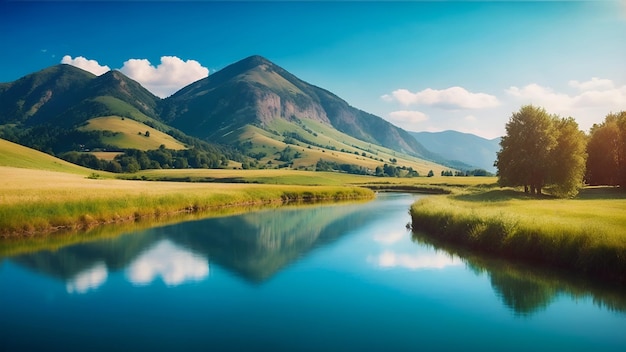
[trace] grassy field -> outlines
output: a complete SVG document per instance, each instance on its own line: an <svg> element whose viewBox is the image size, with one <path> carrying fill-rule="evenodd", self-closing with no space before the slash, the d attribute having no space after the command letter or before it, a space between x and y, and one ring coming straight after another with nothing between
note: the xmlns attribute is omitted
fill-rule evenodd
<svg viewBox="0 0 626 352"><path fill-rule="evenodd" d="M373 191L358 187L243 184L211 184L203 183L130 181L111 179L91 179L82 175L57 172L8 167L0 167L0 236L25 235L67 228L84 228L105 223L126 221L144 217L155 217L183 212L200 212L219 207L250 205L292 201L331 200L365 198L373 198Z"/></svg>
<svg viewBox="0 0 626 352"><path fill-rule="evenodd" d="M469 186L481 186L490 187L495 186L496 177L445 177L437 176L433 177L399 178L368 176L334 172L318 172L288 169L238 170L232 169L160 169L156 170L144 170L126 177L143 178L151 180L181 180L215 182L229 182L300 185L347 185L391 187L399 185L437 187L443 189L452 189Z"/></svg>
<svg viewBox="0 0 626 352"><path fill-rule="evenodd" d="M99 130L116 132L117 135L101 138L104 143L116 146L125 149L129 148L143 150L158 149L160 145L165 145L166 148L173 149L185 149L185 146L172 137L162 132L137 121L127 118L122 118L118 116L106 116L96 118L89 120L87 125L80 128L84 130ZM146 131L150 133L149 137L144 136Z"/></svg>
<svg viewBox="0 0 626 352"><path fill-rule="evenodd" d="M49 171L54 171L86 176L92 174L94 171L90 169L76 165L54 157L48 154L41 152L1 139L0 140L0 166L6 166L18 168L22 168ZM104 176L111 176L110 173L98 171L98 173ZM8 182L12 180L3 179L2 182Z"/></svg>
<svg viewBox="0 0 626 352"><path fill-rule="evenodd" d="M508 189L494 189L454 194L449 196L431 197L416 202L410 209L413 228L444 240L467 246L472 249L502 257L547 265L594 278L626 283L626 194L611 188L586 188L574 199L531 198L520 192Z"/></svg>
<svg viewBox="0 0 626 352"><path fill-rule="evenodd" d="M301 156L293 160L292 168L314 169L315 165L320 159L341 164L351 164L374 170L377 166L381 166L385 163L390 164L392 158L397 160L396 166L411 167L422 175L427 175L431 169L437 175L441 174L441 171L450 169L441 165L358 140L331 128L321 123L307 120L301 125L281 119L270 122L268 128L281 136L284 132L295 131L314 145L295 140L289 145L277 140L283 138L276 136L265 130L252 126L248 126L239 132L239 140L252 142L254 146L250 151L254 153L267 153L266 157L259 160L262 165L275 158L277 154L288 146L299 152ZM314 135L306 131L304 127L315 133ZM280 164L273 160L273 166Z"/></svg>

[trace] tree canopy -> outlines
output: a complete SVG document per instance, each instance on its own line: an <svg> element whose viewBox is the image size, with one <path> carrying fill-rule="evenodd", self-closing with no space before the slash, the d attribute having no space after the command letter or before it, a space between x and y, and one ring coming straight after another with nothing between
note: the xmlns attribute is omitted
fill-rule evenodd
<svg viewBox="0 0 626 352"><path fill-rule="evenodd" d="M548 114L545 109L531 105L521 106L519 111L513 113L505 127L507 132L500 142L501 149L497 154L496 166L498 170L498 183L502 186L523 186L526 192L533 194L541 194L544 187L549 187L554 195L562 197L572 196L578 193L583 184L583 177L585 172L586 150L586 142L584 133L580 131L575 120Z"/></svg>
<svg viewBox="0 0 626 352"><path fill-rule="evenodd" d="M590 131L590 136L587 147L588 153L586 177L587 182L592 185L599 185L626 186L626 111L608 114L605 118L604 122L600 124L594 124Z"/></svg>

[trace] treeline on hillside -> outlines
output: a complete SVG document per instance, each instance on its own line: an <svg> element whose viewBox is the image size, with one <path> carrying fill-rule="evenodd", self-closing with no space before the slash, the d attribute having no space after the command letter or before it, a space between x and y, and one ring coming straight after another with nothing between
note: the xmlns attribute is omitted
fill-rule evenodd
<svg viewBox="0 0 626 352"><path fill-rule="evenodd" d="M608 115L602 124L594 125L588 136L578 128L577 122L571 117L565 118L547 113L545 109L526 104L518 112L514 112L506 125L506 134L500 142L501 149L497 154L495 165L498 170L498 183L502 186L524 187L526 193L541 195L544 188L548 188L550 193L559 197L567 197L576 195L584 184L626 186L626 112Z"/></svg>
<svg viewBox="0 0 626 352"><path fill-rule="evenodd" d="M219 168L227 166L229 161L224 154L215 153L211 153L194 148L190 149L178 150L167 149L163 145L158 149L145 151L133 149L127 150L110 161L102 160L91 154L72 151L61 154L59 157L69 162L97 170L103 170L116 173L133 173L140 170L151 169L161 169L210 168Z"/></svg>
<svg viewBox="0 0 626 352"><path fill-rule="evenodd" d="M5 125L0 128L0 138L2 138L55 156L68 151L78 151L87 149L91 150L100 148L115 151L121 151L113 146L102 144L101 137L112 136L116 133L109 131L83 131L63 128L55 125L45 124L27 128L10 125Z"/></svg>
<svg viewBox="0 0 626 352"><path fill-rule="evenodd" d="M441 176L445 176L449 177L453 176L460 177L475 176L480 177L493 176L493 174L492 174L486 170L482 169L474 169L470 170L466 170L462 171L456 170L455 171L451 170L442 170L441 172Z"/></svg>
<svg viewBox="0 0 626 352"><path fill-rule="evenodd" d="M351 174L366 175L373 175L381 177L418 177L420 174L411 167L401 166L397 166L386 164L382 166L377 166L375 170L372 170L358 165L341 163L320 159L316 164L316 171L337 171Z"/></svg>
<svg viewBox="0 0 626 352"><path fill-rule="evenodd" d="M69 129L49 124L25 128L21 126L4 125L0 127L0 137L5 139L61 158L70 162L97 170L104 170L114 172L134 172L145 169L172 168L220 168L228 164L228 160L244 162L248 159L240 152L225 146L215 145L187 135L173 129L166 132L187 146L187 150L175 150L167 149L163 146L156 150L144 151L132 149L122 149L102 142L103 137L115 136L116 132L106 131L83 131L75 129ZM121 152L113 161L101 160L85 151L100 151ZM153 128L154 124L146 123Z"/></svg>

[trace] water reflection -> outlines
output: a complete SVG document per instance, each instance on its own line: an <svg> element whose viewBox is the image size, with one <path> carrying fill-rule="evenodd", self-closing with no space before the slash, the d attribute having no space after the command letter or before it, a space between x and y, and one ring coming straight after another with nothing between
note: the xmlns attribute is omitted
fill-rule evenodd
<svg viewBox="0 0 626 352"><path fill-rule="evenodd" d="M155 280L160 277L165 284L169 286L175 286L186 282L195 281L199 281L207 277L209 273L209 264L206 258L196 255L189 251L179 247L168 240L162 240L158 243L139 255L126 269L126 275L129 281L137 285L146 285L151 283Z"/></svg>
<svg viewBox="0 0 626 352"><path fill-rule="evenodd" d="M334 241L354 228L367 223L376 210L368 205L354 204L344 204L308 207L293 207L254 212L242 215L184 222L85 243L72 245L59 249L43 250L33 253L14 256L10 259L19 265L64 281L69 293L85 293L102 286L111 272L123 271L128 281L135 285L148 285L159 279L169 286L204 280L209 276L209 260L251 282L262 282L310 251Z"/></svg>
<svg viewBox="0 0 626 352"><path fill-rule="evenodd" d="M413 240L421 245L426 245L441 251L445 251L449 256L457 256L477 275L488 275L493 289L496 295L514 314L522 316L529 316L544 310L560 296L564 295L576 300L591 297L595 305L614 311L626 312L626 293L623 288L602 286L567 275L537 268L472 254L462 248L440 243L422 233L413 233Z"/></svg>
<svg viewBox="0 0 626 352"><path fill-rule="evenodd" d="M76 274L75 276L68 279L66 283L66 289L68 293L84 293L97 288L103 284L106 280L108 275L108 269L104 263L101 262L96 264L92 267Z"/></svg>
<svg viewBox="0 0 626 352"><path fill-rule="evenodd" d="M418 252L414 253L399 253L389 250L387 250L380 254L377 259L378 266L385 268L399 267L411 270L432 268L430 269L441 269L451 266L463 265L463 262L459 259L440 251L437 251L433 253L422 253Z"/></svg>
<svg viewBox="0 0 626 352"><path fill-rule="evenodd" d="M407 248L404 242L411 234L411 232L399 226L392 230L384 230L376 233L373 237L373 241L376 242L381 253L368 256L368 262L372 263L382 269L401 268L410 270L425 269L441 269L452 266L464 265L459 258L445 252L426 247L416 247ZM386 229L389 226L385 224Z"/></svg>
<svg viewBox="0 0 626 352"><path fill-rule="evenodd" d="M103 287L114 275L134 285L146 286L161 282L170 287L207 280L217 267L231 273L249 283L264 283L286 268L325 246L323 258L314 268L325 265L332 270L352 270L355 276L385 281L390 277L416 278L423 269L437 270L436 275L445 274L445 269L466 267L477 276L487 275L493 291L503 305L515 314L529 316L545 309L564 294L574 299L591 298L597 305L626 313L626 295L624 291L596 286L570 278L472 255L460 250L437 244L420 234L413 234L404 228L407 218L407 210L413 199L407 195L384 195L382 200L361 204L344 204L272 209L234 216L188 221L99 240L9 257L10 262L61 281L68 293L80 294L89 293ZM338 240L350 236L350 246L329 255L334 243L346 243Z"/></svg>

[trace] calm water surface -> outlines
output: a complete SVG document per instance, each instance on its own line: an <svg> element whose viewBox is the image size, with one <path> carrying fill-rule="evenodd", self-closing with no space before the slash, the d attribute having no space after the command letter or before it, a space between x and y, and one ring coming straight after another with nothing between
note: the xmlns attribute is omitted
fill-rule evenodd
<svg viewBox="0 0 626 352"><path fill-rule="evenodd" d="M132 351L209 350L274 351L329 350L390 351L417 350L626 351L626 298L623 292L585 286L531 270L475 257L461 257L433 247L406 229L409 205L419 196L400 194L380 194L374 202L274 209L237 216L191 221L56 249L0 258L0 351L40 351L54 349L69 351Z"/></svg>

